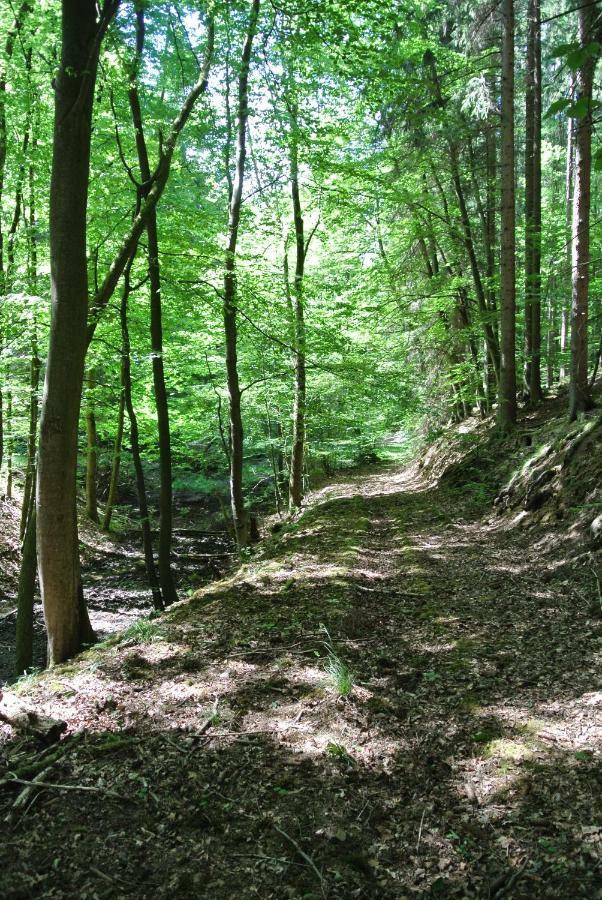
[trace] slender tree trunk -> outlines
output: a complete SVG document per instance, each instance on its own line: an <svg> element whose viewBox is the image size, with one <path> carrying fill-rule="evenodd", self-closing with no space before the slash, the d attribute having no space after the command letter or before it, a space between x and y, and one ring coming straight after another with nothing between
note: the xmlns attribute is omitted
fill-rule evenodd
<svg viewBox="0 0 602 900"><path fill-rule="evenodd" d="M24 538L32 493L35 480L35 459L37 439L38 405L38 398L40 371L41 363L38 355L35 325L32 340L30 371L29 425L27 447L27 458L23 494L20 527L20 538Z"/></svg>
<svg viewBox="0 0 602 900"><path fill-rule="evenodd" d="M124 270L124 283L120 307L120 320L122 339L122 362L121 379L123 386L124 400L130 425L130 441L136 481L145 567L155 609L160 610L164 608L160 586L156 574L152 544L152 534L148 506L144 473L140 450L138 424L133 404L131 378L131 359L128 320L128 303L131 290L130 274L133 261L133 256Z"/></svg>
<svg viewBox="0 0 602 900"><path fill-rule="evenodd" d="M97 496L97 433L96 418L94 406L94 393L96 382L94 370L90 369L87 374L86 383L86 426L87 446L86 469L86 516L95 523L99 523Z"/></svg>
<svg viewBox="0 0 602 900"><path fill-rule="evenodd" d="M539 403L543 398L541 384L541 70L540 7L539 0L529 0L526 77L525 158L525 368L524 372L525 388L532 403Z"/></svg>
<svg viewBox="0 0 602 900"><path fill-rule="evenodd" d="M571 117L567 117L565 193L566 227L566 266L568 275L567 282L569 293L572 288L572 244L573 196L575 165L575 120ZM560 364L559 377L562 381L566 376L566 357L569 344L570 328L570 305L564 298L563 294L561 313L560 348ZM571 92L574 96L574 82L571 82Z"/></svg>
<svg viewBox="0 0 602 900"><path fill-rule="evenodd" d="M512 428L516 422L517 407L516 402L516 369L515 354L516 332L516 293L515 276L516 272L515 223L514 118L514 0L502 0L503 35L502 52L501 158L501 292L501 360L497 418L498 426L504 431Z"/></svg>
<svg viewBox="0 0 602 900"><path fill-rule="evenodd" d="M291 188L296 245L296 261L292 295L294 318L295 380L294 391L292 445L289 488L289 503L291 508L300 507L303 496L303 476L305 441L306 381L306 345L304 311L304 270L306 253L302 212L299 187L297 118L295 109L292 115L291 128L290 166Z"/></svg>
<svg viewBox="0 0 602 900"><path fill-rule="evenodd" d="M496 288L496 221L497 199L497 166L496 125L493 119L488 123L485 134L486 152L486 263L487 285L487 305L492 322L492 327L495 337L495 342L499 350L498 318ZM487 409L491 411L495 398L499 372L496 373L490 354L486 352L485 369L485 392ZM495 91L495 84L492 84L492 92Z"/></svg>
<svg viewBox="0 0 602 900"><path fill-rule="evenodd" d="M55 88L55 116L52 172L50 190L50 257L52 308L49 347L40 428L37 482L37 541L40 584L48 636L48 657L51 664L60 663L77 653L92 633L81 590L76 515L76 479L78 428L87 338L88 289L86 247L86 214L89 172L92 112L99 51L103 31L115 10L115 3L104 5L100 23L96 23L96 3L92 0L62 0L62 40L61 61Z"/></svg>
<svg viewBox="0 0 602 900"><path fill-rule="evenodd" d="M596 58L591 54L586 57L577 73L576 101L586 101L587 113L577 120L575 139L575 178L572 232L572 295L571 318L571 358L569 400L569 419L574 420L580 412L586 411L593 406L588 380L588 304L589 282L591 181L592 156L591 147L593 125L592 108L592 93ZM590 4L579 9L579 41L583 48L594 40L592 32L596 13L594 5Z"/></svg>
<svg viewBox="0 0 602 900"><path fill-rule="evenodd" d="M159 543L158 566L162 597L165 605L176 602L178 598L171 568L171 553L173 522L172 458L168 403L164 372L161 285L158 232L156 206L151 210L146 226L148 245L148 265L150 288L150 319L153 381L158 424L160 488L159 507ZM136 65L130 81L128 95L135 135L143 198L145 194L144 185L151 185L151 171L137 84L137 77L144 47L145 28L144 11L140 6L137 11L137 32Z"/></svg>
<svg viewBox="0 0 602 900"><path fill-rule="evenodd" d="M459 174L459 165L457 152L450 141L449 147L452 170L452 180L458 201L462 226L461 238L469 258L470 267L476 294L480 320L484 335L489 371L493 376L496 385L499 377L499 342L495 322L495 308L490 309L487 302L473 240L471 225L461 180ZM445 217L450 229L454 229L444 189L433 166L432 172L435 183L444 208Z"/></svg>
<svg viewBox="0 0 602 900"><path fill-rule="evenodd" d="M555 378L556 353L557 349L557 321L554 300L550 292L548 299L547 322L548 326L546 342L546 380L548 391L553 387Z"/></svg>
<svg viewBox="0 0 602 900"><path fill-rule="evenodd" d="M8 69L14 50L17 37L26 16L33 8L32 0L25 0L20 5L15 15L14 21L6 36L2 55L0 59L0 210L2 210L4 189L6 161L8 148L8 137L6 117L6 102ZM0 359L4 342L3 322L6 290L6 276L4 254L4 238L2 216L0 216ZM4 405L2 375L2 370L0 367L0 470L2 466L4 455L4 418L3 413Z"/></svg>
<svg viewBox="0 0 602 900"><path fill-rule="evenodd" d="M102 531L109 531L113 512L117 497L123 439L125 411L125 394L123 378L123 364L121 365L120 388L120 393L118 411L116 432L112 460L111 474L107 499L102 524Z"/></svg>
<svg viewBox="0 0 602 900"><path fill-rule="evenodd" d="M37 433L39 409L39 385L41 364L38 352L37 331L37 324L34 316L31 344L29 413L29 423L27 447L27 458L20 525L20 539L24 539L35 482L35 462L37 443ZM28 274L29 288L32 293L37 293L37 281L38 275L37 268L36 227L35 176L33 164L30 164L28 173L29 195L29 218L27 234L28 262ZM32 128L32 151L36 146L35 128Z"/></svg>
<svg viewBox="0 0 602 900"><path fill-rule="evenodd" d="M13 456L14 446L13 427L12 404L12 391L8 390L6 395L7 407L6 419L7 439L7 461L6 484L6 498L12 500L13 480Z"/></svg>
<svg viewBox="0 0 602 900"><path fill-rule="evenodd" d="M245 508L243 489L243 456L244 440L241 409L241 395L238 371L237 352L236 285L236 251L242 203L242 195L245 173L247 125L248 119L248 81L252 46L256 31L260 0L252 0L247 33L243 47L238 84L238 123L236 161L236 169L229 209L228 236L225 261L223 314L226 350L226 368L229 397L230 427L230 486L232 514L237 544L242 548L248 544L250 535L248 512Z"/></svg>
<svg viewBox="0 0 602 900"><path fill-rule="evenodd" d="M21 675L32 667L33 657L33 624L34 598L37 569L36 550L36 520L35 499L32 495L26 517L27 523L23 543L17 597L16 646L16 675Z"/></svg>

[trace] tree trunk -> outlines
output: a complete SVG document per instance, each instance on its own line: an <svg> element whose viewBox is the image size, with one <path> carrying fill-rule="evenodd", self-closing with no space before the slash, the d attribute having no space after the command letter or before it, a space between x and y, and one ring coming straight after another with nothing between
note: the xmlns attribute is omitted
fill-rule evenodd
<svg viewBox="0 0 602 900"><path fill-rule="evenodd" d="M32 338L30 369L29 427L28 434L26 471L25 475L20 525L20 538L24 539L29 512L30 502L35 481L35 459L37 439L38 401L40 370L41 365L37 348L37 340L34 323L34 332Z"/></svg>
<svg viewBox="0 0 602 900"><path fill-rule="evenodd" d="M7 448L6 492L6 496L8 500L12 500L13 480L13 461L14 441L13 432L12 409L12 391L8 390L6 397L6 403L7 407L6 412Z"/></svg>
<svg viewBox="0 0 602 900"><path fill-rule="evenodd" d="M95 523L99 523L97 496L97 434L96 419L94 407L94 392L96 383L94 370L90 369L87 374L86 383L86 428L87 444L86 467L86 516Z"/></svg>
<svg viewBox="0 0 602 900"><path fill-rule="evenodd" d="M32 9L32 0L23 0L15 16L13 24L7 33L0 62L0 211L3 206L4 180L8 145L6 115L6 103L8 66L13 55L16 39L25 18ZM2 225L2 217L0 214L0 296L4 302L6 291L6 276L4 258L4 237ZM4 450L3 396L1 378L0 379L0 470L3 462ZM0 307L0 358L3 345L3 337L2 307Z"/></svg>
<svg viewBox="0 0 602 900"><path fill-rule="evenodd" d="M121 366L120 387L120 394L118 412L116 433L113 452L111 474L107 499L102 524L102 531L109 531L113 512L116 501L118 488L122 449L124 428L125 408L125 393L123 379L123 362Z"/></svg>
<svg viewBox="0 0 602 900"><path fill-rule="evenodd" d="M532 404L542 401L541 374L541 65L540 10L539 0L529 0L526 76L525 135L525 358L524 375L525 389Z"/></svg>
<svg viewBox="0 0 602 900"><path fill-rule="evenodd" d="M515 227L514 128L514 0L502 0L503 35L502 48L501 149L501 274L500 283L501 305L500 331L501 335L501 360L497 418L499 428L504 431L512 428L516 422L517 407L516 402L515 322L516 300L515 272L516 268Z"/></svg>
<svg viewBox="0 0 602 900"><path fill-rule="evenodd" d="M22 675L31 668L33 660L33 622L34 598L37 569L36 552L36 523L35 498L32 497L28 511L27 522L23 544L18 587L17 602L16 645L16 676Z"/></svg>
<svg viewBox="0 0 602 900"><path fill-rule="evenodd" d="M178 598L171 568L171 553L173 520L172 461L169 416L163 357L161 284L156 206L150 212L146 226L148 245L147 257L150 287L150 320L153 382L158 424L160 488L159 507L159 543L158 564L162 598L165 605L176 602ZM149 192L143 186L151 184L151 171L137 84L137 77L144 47L145 24L143 8L137 8L137 31L136 64L130 80L128 95L135 135L138 161L142 185L141 193L143 197Z"/></svg>
<svg viewBox="0 0 602 900"><path fill-rule="evenodd" d="M596 58L589 53L577 73L576 101L586 101L587 113L577 120L575 138L575 176L572 233L572 268L571 351L569 402L569 419L574 420L580 412L586 411L593 406L588 380L588 313L590 234L591 179L592 157L591 146L593 125L592 108L592 92ZM579 9L579 41L583 48L595 38L592 32L595 16L595 7L591 4Z"/></svg>
<svg viewBox="0 0 602 900"><path fill-rule="evenodd" d="M86 249L86 214L89 174L92 110L99 51L102 35L115 9L113 2L104 6L100 23L96 23L96 3L92 0L62 0L62 45L60 66L56 79L52 174L50 188L50 258L52 306L49 347L40 428L37 485L37 538L40 584L48 636L48 656L50 664L60 663L77 653L91 631L81 592L76 510L76 473L79 418L87 337L88 288Z"/></svg>
<svg viewBox="0 0 602 900"><path fill-rule="evenodd" d="M128 303L131 290L130 274L133 261L133 256L124 270L124 283L120 307L120 320L122 339L122 366L121 379L123 386L124 400L130 424L130 438L132 457L135 471L145 567L155 609L162 610L164 606L156 573L152 545L152 536L145 482L140 450L138 425L132 398L130 345L128 321Z"/></svg>
<svg viewBox="0 0 602 900"><path fill-rule="evenodd" d="M39 409L39 386L41 363L38 352L37 331L37 324L34 316L31 344L29 413L29 423L27 447L27 457L20 525L20 540L24 539L35 482L35 460L37 444L37 433ZM29 164L28 174L29 198L29 219L27 233L28 265L28 273L29 289L34 295L37 291L38 270L37 272L36 219L35 175L33 164ZM37 146L35 128L32 127L32 151Z"/></svg>
<svg viewBox="0 0 602 900"><path fill-rule="evenodd" d="M306 346L304 312L303 286L306 251L304 235L304 225L300 198L298 164L298 126L295 108L291 118L290 178L296 245L296 260L292 294L293 306L295 375L294 392L292 444L289 489L289 503L291 508L300 507L303 496L303 475L305 440L306 382Z"/></svg>
<svg viewBox="0 0 602 900"><path fill-rule="evenodd" d="M575 168L575 120L571 117L567 117L565 188L566 238L566 265L568 276L568 290L572 290L572 230L573 208L573 192ZM560 345L560 364L559 377L562 381L566 376L566 356L569 343L570 327L570 303L566 302L563 295L561 314ZM574 96L574 81L572 81L570 93Z"/></svg>
<svg viewBox="0 0 602 900"><path fill-rule="evenodd" d="M225 261L223 313L226 351L226 368L229 397L230 427L230 486L232 514L237 544L241 549L249 543L249 517L245 506L243 492L243 454L244 440L241 409L241 395L237 364L236 275L236 250L241 211L245 171L248 112L248 81L252 46L256 30L260 4L259 0L252 0L247 33L243 47L238 84L238 125L236 159L236 169L229 209L228 236Z"/></svg>

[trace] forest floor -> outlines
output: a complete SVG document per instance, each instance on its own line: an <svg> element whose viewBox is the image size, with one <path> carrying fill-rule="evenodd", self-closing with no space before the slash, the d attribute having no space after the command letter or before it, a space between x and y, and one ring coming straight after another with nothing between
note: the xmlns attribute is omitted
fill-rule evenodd
<svg viewBox="0 0 602 900"><path fill-rule="evenodd" d="M103 640L153 612L152 599L146 576L139 531L134 527L115 533L104 533L82 516L79 525L82 571L86 601L94 631ZM232 543L225 531L207 531L201 526L212 523L205 516L199 524L188 516L177 520L173 538L173 556L177 589L181 597L189 596L193 588L219 577L232 565ZM5 533L0 536L0 684L13 678L15 670L16 599L20 553L19 528L19 502L0 501L0 519ZM46 666L46 635L41 604L38 597L34 609L34 669Z"/></svg>
<svg viewBox="0 0 602 900"><path fill-rule="evenodd" d="M479 898L602 898L602 622L591 611L597 588L594 570L584 563L561 565L546 553L540 529L530 532L514 527L469 490L434 481L415 467L376 469L342 478L313 495L304 514L272 537L236 574L206 587L157 620L140 623L73 662L18 685L17 691L69 726L62 742L42 752L0 730L0 893L3 898L334 898L474 897ZM35 776L42 786L15 800Z"/></svg>

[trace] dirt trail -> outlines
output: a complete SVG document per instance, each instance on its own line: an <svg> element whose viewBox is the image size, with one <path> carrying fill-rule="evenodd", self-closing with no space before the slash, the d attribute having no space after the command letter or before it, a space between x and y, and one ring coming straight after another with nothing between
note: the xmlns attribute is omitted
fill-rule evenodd
<svg viewBox="0 0 602 900"><path fill-rule="evenodd" d="M602 705L600 620L588 618L594 584L586 565L569 579L564 569L552 569L532 537L485 518L470 496L423 482L413 469L357 475L316 493L304 515L274 538L232 578L215 583L134 634L89 652L72 665L52 670L25 690L51 714L66 719L70 730L44 781L55 786L41 790L31 808L10 809L20 788L6 783L0 788L0 814L12 823L0 846L0 893L5 897L345 898L360 897L602 897ZM33 748L7 742L0 751L0 763L14 773L35 758ZM95 792L60 790L55 785L93 787Z"/></svg>

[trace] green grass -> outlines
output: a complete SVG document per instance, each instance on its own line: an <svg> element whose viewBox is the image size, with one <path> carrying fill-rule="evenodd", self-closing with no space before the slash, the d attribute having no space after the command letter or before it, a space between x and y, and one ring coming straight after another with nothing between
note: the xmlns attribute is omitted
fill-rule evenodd
<svg viewBox="0 0 602 900"><path fill-rule="evenodd" d="M332 686L341 698L349 696L353 689L354 685L354 680L352 672L344 661L332 651L329 651L325 666L325 671Z"/></svg>
<svg viewBox="0 0 602 900"><path fill-rule="evenodd" d="M153 641L161 637L161 629L157 623L149 619L141 619L136 621L126 628L119 636L119 643L129 640L135 640L141 643Z"/></svg>

